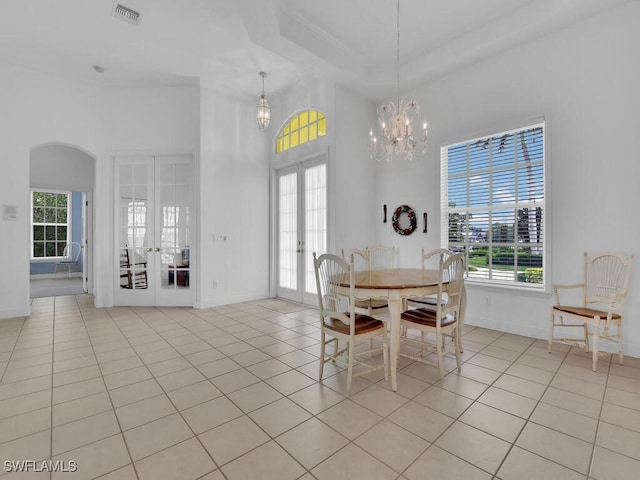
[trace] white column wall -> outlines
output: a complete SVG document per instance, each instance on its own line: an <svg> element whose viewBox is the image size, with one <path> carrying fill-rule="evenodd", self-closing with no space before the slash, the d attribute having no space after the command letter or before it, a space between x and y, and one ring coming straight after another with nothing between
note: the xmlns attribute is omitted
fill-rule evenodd
<svg viewBox="0 0 640 480"><path fill-rule="evenodd" d="M255 121L255 103L233 100L202 87L201 94L201 155L199 181L201 210L199 274L200 294L198 306L205 307L269 297L269 174L268 133L259 131Z"/></svg>
<svg viewBox="0 0 640 480"><path fill-rule="evenodd" d="M30 227L29 170L30 148L47 143L61 143L75 146L91 154L103 151L102 125L100 114L102 105L95 88L80 84L74 84L58 78L5 64L0 64L0 103L2 110L0 117L0 158L0 212L5 204L17 207L17 220L6 220L0 216L0 262L3 266L3 273L0 277L0 319L29 314L29 231Z"/></svg>
<svg viewBox="0 0 640 480"><path fill-rule="evenodd" d="M361 249L367 246L374 246L376 226L382 223L382 204L376 199L376 177L375 162L369 158L368 144L369 130L375 120L375 111L371 104L353 92L341 87L337 87L335 105L336 110L335 129L335 162L336 184L335 241L335 251L339 253L343 249L347 250L355 248Z"/></svg>
<svg viewBox="0 0 640 480"><path fill-rule="evenodd" d="M640 204L640 162L637 155L640 150L640 63L638 59L640 3L628 2L615 9L450 74L413 91L410 96L418 101L430 126L431 137L428 155L409 164L378 165L378 203L410 204L420 213L429 211L429 234L416 233L401 240L401 264L416 263L421 246L433 248L439 245L439 150L442 145L509 128L509 122L546 115L549 138L547 148L549 175L547 199L549 273L554 283L573 283L581 280L583 251L617 250L637 254L640 225L635 219L635 206ZM516 290L469 286L468 323L539 338L546 338L552 300L549 294L527 294ZM630 356L640 356L640 323L635 321L640 314L640 258L636 258L632 278L632 287L626 304L625 349ZM387 225L378 227L377 235L381 244L398 237Z"/></svg>

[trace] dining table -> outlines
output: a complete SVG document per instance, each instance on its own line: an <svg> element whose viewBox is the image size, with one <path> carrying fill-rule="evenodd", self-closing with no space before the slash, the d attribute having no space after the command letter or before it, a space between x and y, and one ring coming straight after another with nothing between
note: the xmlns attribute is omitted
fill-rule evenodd
<svg viewBox="0 0 640 480"><path fill-rule="evenodd" d="M439 274L438 270L415 268L395 268L391 269L360 271L354 272L355 281L354 286L354 295L356 300L380 299L388 302L390 320L389 331L389 354L391 387L393 391L397 391L397 368L401 339L401 316L405 300L412 297L420 297L437 294ZM460 312L459 325L463 325L464 306L466 294L463 288ZM349 285L346 283L339 286L345 289L345 294L348 294ZM458 347L462 347L459 342Z"/></svg>

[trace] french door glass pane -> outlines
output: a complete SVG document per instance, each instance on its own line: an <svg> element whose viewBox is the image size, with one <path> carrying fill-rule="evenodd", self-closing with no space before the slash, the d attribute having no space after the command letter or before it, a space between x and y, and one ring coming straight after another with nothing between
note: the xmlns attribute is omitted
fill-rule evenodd
<svg viewBox="0 0 640 480"><path fill-rule="evenodd" d="M326 231L327 205L326 164L321 164L305 170L305 238L304 242L305 248L305 291L308 293L316 293L316 285L312 254L315 252L319 255L326 251Z"/></svg>
<svg viewBox="0 0 640 480"><path fill-rule="evenodd" d="M279 273L278 275L280 287L295 290L297 287L297 219L298 211L297 172L279 176L279 210L278 214L279 232Z"/></svg>
<svg viewBox="0 0 640 480"><path fill-rule="evenodd" d="M119 165L119 181L120 191L119 206L120 230L119 234L120 250L119 254L120 270L120 287L126 289L146 289L148 285L147 265L148 267L147 251L148 237L149 233L147 224L149 220L148 215L148 171L146 166L142 164Z"/></svg>
<svg viewBox="0 0 640 480"><path fill-rule="evenodd" d="M161 288L176 289L189 288L190 273L189 256L190 235L189 224L190 202L190 164L168 162L159 164L157 187L159 194L160 247L161 271Z"/></svg>

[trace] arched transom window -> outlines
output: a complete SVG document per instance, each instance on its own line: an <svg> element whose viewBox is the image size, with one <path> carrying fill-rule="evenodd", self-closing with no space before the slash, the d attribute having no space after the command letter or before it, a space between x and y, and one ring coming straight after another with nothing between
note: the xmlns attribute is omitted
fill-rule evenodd
<svg viewBox="0 0 640 480"><path fill-rule="evenodd" d="M314 110L304 110L293 116L283 127L279 133L276 142L276 153L280 153L316 139L319 137L326 135L326 120L325 115Z"/></svg>

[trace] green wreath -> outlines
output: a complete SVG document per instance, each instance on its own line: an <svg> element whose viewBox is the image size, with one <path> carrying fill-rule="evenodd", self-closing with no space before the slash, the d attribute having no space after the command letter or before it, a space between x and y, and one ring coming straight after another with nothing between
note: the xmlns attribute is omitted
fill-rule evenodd
<svg viewBox="0 0 640 480"><path fill-rule="evenodd" d="M399 234L404 236L409 235L416 229L417 223L415 212L410 206L406 205L400 205L395 211L392 217L392 225L394 230ZM410 225L406 228L402 228L399 224L399 220L401 216L406 213L409 219Z"/></svg>

